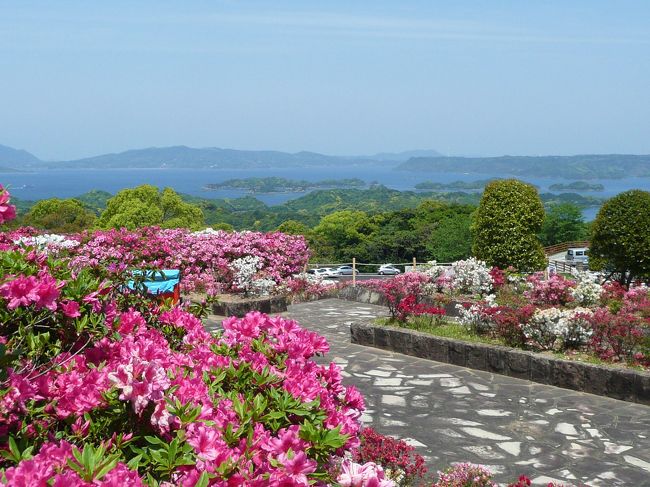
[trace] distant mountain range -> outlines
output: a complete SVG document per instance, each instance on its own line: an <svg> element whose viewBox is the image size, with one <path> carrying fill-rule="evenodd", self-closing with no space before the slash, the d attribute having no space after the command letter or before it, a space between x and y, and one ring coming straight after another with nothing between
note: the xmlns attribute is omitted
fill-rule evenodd
<svg viewBox="0 0 650 487"><path fill-rule="evenodd" d="M348 165L393 165L407 160L414 155L427 156L439 154L433 150L411 151L400 153L384 153L371 156L334 156L304 151L296 153L289 153L277 151L255 151L215 148L192 148L184 146L159 147L132 150L67 161L43 161L28 153L0 145L0 165L17 169L58 168L87 168L100 169L133 168L254 168L329 167L343 164Z"/></svg>
<svg viewBox="0 0 650 487"><path fill-rule="evenodd" d="M586 180L601 178L650 177L650 155L625 155L529 156L474 157L456 157L444 156L433 150L418 150L395 153L381 153L365 156L334 156L305 151L294 153L275 151L256 151L214 148L192 148L184 146L146 148L67 161L42 161L29 152L0 145L0 171L50 169L68 169L171 168L230 169L336 167L344 165L375 166L379 165L421 173L463 173L486 174L492 176L546 177Z"/></svg>
<svg viewBox="0 0 650 487"><path fill-rule="evenodd" d="M650 155L632 155L610 154L608 155L544 156L512 156L490 157L420 157L412 158L398 165L396 169L421 173L428 172L444 173L448 172L459 173L463 172L480 174L562 178L571 179L613 179L627 177L650 177Z"/></svg>
<svg viewBox="0 0 650 487"><path fill-rule="evenodd" d="M0 172L16 172L20 168L33 164L38 164L42 162L35 156L27 151L15 149L7 146L0 145Z"/></svg>

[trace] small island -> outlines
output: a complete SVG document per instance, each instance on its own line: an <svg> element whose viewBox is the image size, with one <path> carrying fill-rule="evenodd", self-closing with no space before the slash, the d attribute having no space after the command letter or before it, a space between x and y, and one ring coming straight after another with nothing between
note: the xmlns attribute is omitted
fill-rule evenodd
<svg viewBox="0 0 650 487"><path fill-rule="evenodd" d="M415 189L422 190L456 190L454 191L463 190L480 190L484 189L486 185L495 180L496 179L487 179L483 180L478 180L469 182L463 181L457 181L445 183L426 181L415 185Z"/></svg>
<svg viewBox="0 0 650 487"><path fill-rule="evenodd" d="M250 193L272 193L303 192L313 189L338 189L361 188L365 187L366 183L362 180L357 178L337 179L329 179L318 181L295 180L278 177L267 177L263 178L251 177L252 178L231 179L218 183L212 183L204 185L203 189L210 191L226 189L237 190L244 190Z"/></svg>
<svg viewBox="0 0 650 487"><path fill-rule="evenodd" d="M576 181L568 184L558 183L549 186L549 191L604 191L604 185L599 183L592 184L584 181Z"/></svg>

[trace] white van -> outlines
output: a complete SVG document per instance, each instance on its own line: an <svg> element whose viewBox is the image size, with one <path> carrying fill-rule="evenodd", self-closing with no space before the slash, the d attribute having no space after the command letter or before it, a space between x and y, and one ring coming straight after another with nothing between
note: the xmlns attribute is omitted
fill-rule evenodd
<svg viewBox="0 0 650 487"><path fill-rule="evenodd" d="M588 248L571 248L567 250L566 259L567 261L588 262Z"/></svg>

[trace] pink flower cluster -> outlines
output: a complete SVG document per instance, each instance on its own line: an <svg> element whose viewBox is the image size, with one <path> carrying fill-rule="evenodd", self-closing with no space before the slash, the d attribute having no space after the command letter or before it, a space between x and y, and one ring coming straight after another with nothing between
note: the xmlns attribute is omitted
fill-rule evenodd
<svg viewBox="0 0 650 487"><path fill-rule="evenodd" d="M0 184L0 225L16 218L16 207L10 204L10 193Z"/></svg>
<svg viewBox="0 0 650 487"><path fill-rule="evenodd" d="M532 303L540 305L564 305L573 300L571 295L571 291L576 285L575 281L567 279L559 274L553 274L547 280L542 272L531 275L527 280L531 289L525 292L525 295Z"/></svg>
<svg viewBox="0 0 650 487"><path fill-rule="evenodd" d="M38 276L20 276L16 277L10 276L8 281L3 284L0 288L0 295L8 301L7 308L12 310L22 306L29 306L34 304L37 309L46 308L52 311L57 310L57 305L56 301L60 294L59 289L66 283L58 283L52 276L45 272Z"/></svg>
<svg viewBox="0 0 650 487"><path fill-rule="evenodd" d="M95 478L92 482L86 482L76 472L69 468L69 462L75 462L73 451L78 448L65 441L57 443L49 442L43 445L39 453L32 458L21 462L18 466L9 468L5 472L8 485L20 487L51 485L57 487L73 486L88 487L120 487L127 485L134 487L140 487L145 486L136 471L131 470L123 463L117 462L114 467L99 478Z"/></svg>
<svg viewBox="0 0 650 487"><path fill-rule="evenodd" d="M459 463L443 472L438 472L438 480L433 487L496 487L496 484L491 480L492 474L485 466L468 463Z"/></svg>
<svg viewBox="0 0 650 487"><path fill-rule="evenodd" d="M45 407L38 427L44 431L61 425L62 420L71 425L70 435L85 433L90 426L83 415L90 412L95 418L110 406L111 391L116 391L120 401L127 402L138 421L148 425L161 437L172 437L178 429L184 429L187 443L192 446L197 460L195 465L178 471L173 480L180 485L192 485L204 471L216 476L226 462L234 462L236 472L229 472L229 480L237 484L264 485L310 485L310 476L320 465L308 454L312 445L301 437L300 415L275 432L261 417L250 417L236 407L234 401L245 400L243 396L222 395L213 387L227 371L252 370L259 374L270 374L274 379L260 390L253 382L246 386L259 395L269 386L285 392L302 404L316 404L323 415L323 427L330 429L338 427L346 438L344 449L357 446L363 398L355 388L343 386L340 371L334 364L326 366L316 364L310 357L327 352L328 346L324 338L299 326L293 321L254 312L241 319L232 318L223 322L224 334L214 337L206 332L200 320L190 313L175 308L160 315L158 322L184 330L182 351L173 350L161 332L151 327L135 312L119 313L112 322L124 335L118 340L105 338L60 366L46 372L33 382L14 372L10 377L10 385L0 404L0 430L7 432L30 428L24 415L27 407ZM54 446L46 443L41 449L44 453L11 469L8 478L23 479L24 485L34 485L46 479L57 481L60 475L75 475L59 468L60 455L47 455ZM200 415L189 424L183 424L170 405L182 404L200 408ZM234 444L226 442L226 431L233 431L245 427L250 433ZM118 469L115 475L125 473Z"/></svg>
<svg viewBox="0 0 650 487"><path fill-rule="evenodd" d="M161 229L154 227L146 227L134 231L120 230L98 231L80 235L81 245L70 250L72 266L76 268L91 267L105 268L113 272L120 272L133 267L172 268L181 270L181 286L186 291L204 290L211 294L217 294L223 290L229 290L233 281L231 262L245 256L259 257L261 264L260 273L279 284L290 275L300 272L308 260L309 251L304 237L287 235L282 233L232 232L219 231L206 233L192 233L184 229Z"/></svg>
<svg viewBox="0 0 650 487"><path fill-rule="evenodd" d="M382 467L372 462L368 462L363 465L346 460L341 464L341 472L337 478L337 482L343 487L393 487L397 484L390 479L386 479Z"/></svg>
<svg viewBox="0 0 650 487"><path fill-rule="evenodd" d="M417 272L409 272L404 274L398 275L392 279L386 280L382 279L374 280L367 280L360 284L383 295L389 308L392 317L395 318L400 314L398 308L403 299L410 295L415 296L421 294L422 286L430 281L430 278L425 274Z"/></svg>

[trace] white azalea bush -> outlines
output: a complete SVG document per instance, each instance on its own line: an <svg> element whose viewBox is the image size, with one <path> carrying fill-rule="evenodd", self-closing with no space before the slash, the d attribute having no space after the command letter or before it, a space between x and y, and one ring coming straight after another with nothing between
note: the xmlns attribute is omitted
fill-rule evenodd
<svg viewBox="0 0 650 487"><path fill-rule="evenodd" d="M526 338L538 348L546 350L557 348L574 348L586 344L592 334L589 318L593 312L587 308L561 309L554 307L544 309L537 309L530 320L522 325L522 330Z"/></svg>
<svg viewBox="0 0 650 487"><path fill-rule="evenodd" d="M23 236L13 241L15 244L26 247L34 247L47 253L54 254L63 249L71 249L80 245L79 241L71 239L63 235L55 234L42 234L44 235L28 236Z"/></svg>
<svg viewBox="0 0 650 487"><path fill-rule="evenodd" d="M494 327L494 322L492 318L494 310L497 308L495 295L489 294L481 301L471 304L457 304L455 308L458 312L459 316L458 320L468 331L481 334L491 331Z"/></svg>
<svg viewBox="0 0 650 487"><path fill-rule="evenodd" d="M485 262L472 257L466 260L457 261L452 264L450 276L452 289L456 292L464 294L470 294L485 295L491 292L493 285L492 277L490 274L490 269Z"/></svg>
<svg viewBox="0 0 650 487"><path fill-rule="evenodd" d="M272 279L259 276L258 274L262 267L262 260L257 256L248 255L234 260L230 263L229 267L233 274L233 283L236 288L242 291L247 295L252 295L263 296L271 294L276 286L276 282Z"/></svg>
<svg viewBox="0 0 650 487"><path fill-rule="evenodd" d="M600 283L598 274L590 272L574 269L572 275L576 282L576 286L569 291L574 301L581 306L591 306L599 303L603 289Z"/></svg>

